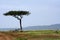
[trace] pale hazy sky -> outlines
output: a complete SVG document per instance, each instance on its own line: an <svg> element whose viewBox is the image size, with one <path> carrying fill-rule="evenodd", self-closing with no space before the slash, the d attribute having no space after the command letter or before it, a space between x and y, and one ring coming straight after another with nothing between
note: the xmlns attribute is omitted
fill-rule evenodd
<svg viewBox="0 0 60 40"><path fill-rule="evenodd" d="M26 10L30 12L31 14L28 16L24 16L22 20L23 24L23 27L31 26L40 25L47 25L56 24L60 24L60 0L0 0L0 28L18 28L19 26L19 21L15 18L11 16L4 16L3 14L11 10Z"/></svg>

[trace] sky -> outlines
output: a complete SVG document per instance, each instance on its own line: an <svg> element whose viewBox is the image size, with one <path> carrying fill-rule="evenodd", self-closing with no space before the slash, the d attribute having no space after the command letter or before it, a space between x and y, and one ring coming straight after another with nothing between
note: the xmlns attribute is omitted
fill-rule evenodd
<svg viewBox="0 0 60 40"><path fill-rule="evenodd" d="M28 16L24 16L22 20L22 26L25 27L31 26L44 25L58 24L60 24L60 0L0 0L0 28L19 28L19 20L18 20L15 18L11 16L4 16L3 14L9 11L14 10L18 11L22 10L25 11L29 11L31 14Z"/></svg>

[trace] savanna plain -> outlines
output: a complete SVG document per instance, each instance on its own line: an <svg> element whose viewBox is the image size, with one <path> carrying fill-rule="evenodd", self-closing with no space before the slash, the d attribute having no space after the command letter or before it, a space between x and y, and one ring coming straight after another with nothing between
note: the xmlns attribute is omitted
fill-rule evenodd
<svg viewBox="0 0 60 40"><path fill-rule="evenodd" d="M0 31L0 40L60 40L60 30L32 30L28 31L22 31L24 32L16 31Z"/></svg>

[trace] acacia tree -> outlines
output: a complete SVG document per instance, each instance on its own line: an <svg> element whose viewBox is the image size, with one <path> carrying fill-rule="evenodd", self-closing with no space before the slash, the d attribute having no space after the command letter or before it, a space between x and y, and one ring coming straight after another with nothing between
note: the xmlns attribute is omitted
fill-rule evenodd
<svg viewBox="0 0 60 40"><path fill-rule="evenodd" d="M10 11L6 13L3 15L8 16L12 16L16 18L20 21L20 27L21 33L23 31L22 28L22 21L23 15L29 15L30 14L29 11Z"/></svg>

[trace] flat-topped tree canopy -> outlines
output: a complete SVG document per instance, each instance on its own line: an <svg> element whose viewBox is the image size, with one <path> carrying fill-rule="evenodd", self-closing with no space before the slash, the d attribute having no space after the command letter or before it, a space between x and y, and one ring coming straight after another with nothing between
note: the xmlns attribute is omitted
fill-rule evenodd
<svg viewBox="0 0 60 40"><path fill-rule="evenodd" d="M21 33L23 31L22 28L22 21L23 15L29 15L30 14L29 11L10 11L6 13L3 15L8 16L12 16L18 19L20 23L20 27Z"/></svg>
<svg viewBox="0 0 60 40"><path fill-rule="evenodd" d="M10 11L6 13L3 15L10 16L8 15L12 16L19 15L17 16L24 15L29 15L30 14L29 11Z"/></svg>

